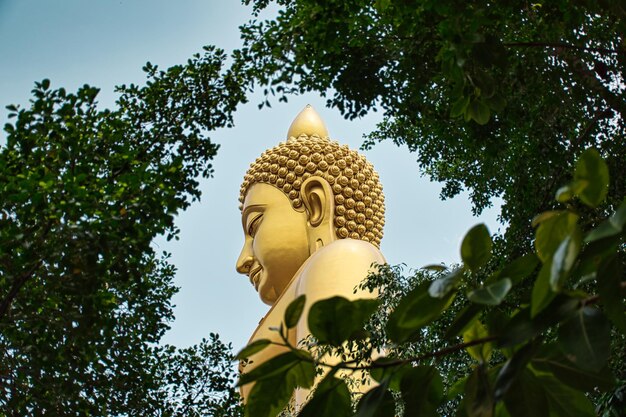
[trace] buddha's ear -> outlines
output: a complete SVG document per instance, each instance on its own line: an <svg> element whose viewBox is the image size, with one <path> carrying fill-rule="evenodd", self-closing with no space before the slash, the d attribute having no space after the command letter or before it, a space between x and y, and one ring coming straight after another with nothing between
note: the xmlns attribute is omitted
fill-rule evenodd
<svg viewBox="0 0 626 417"><path fill-rule="evenodd" d="M334 196L330 184L324 179L318 176L313 176L304 181L300 189L300 198L301 198L307 213L308 222L310 226L309 234L311 250L313 252L325 244L329 243L335 239L334 228Z"/></svg>

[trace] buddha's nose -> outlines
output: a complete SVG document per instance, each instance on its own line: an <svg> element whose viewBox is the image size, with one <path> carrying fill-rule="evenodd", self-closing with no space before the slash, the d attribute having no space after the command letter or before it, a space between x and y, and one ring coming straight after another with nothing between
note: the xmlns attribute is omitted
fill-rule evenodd
<svg viewBox="0 0 626 417"><path fill-rule="evenodd" d="M254 261L254 259L251 253L248 248L248 245L244 245L237 261L236 266L236 270L241 274L245 274L247 275Z"/></svg>

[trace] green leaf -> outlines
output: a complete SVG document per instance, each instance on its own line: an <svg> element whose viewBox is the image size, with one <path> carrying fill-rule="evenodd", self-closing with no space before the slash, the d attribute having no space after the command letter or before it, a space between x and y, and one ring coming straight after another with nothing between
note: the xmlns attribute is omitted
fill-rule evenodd
<svg viewBox="0 0 626 417"><path fill-rule="evenodd" d="M473 99L467 109L466 114L466 118L472 119L480 125L484 125L489 121L490 115L490 111L488 106L480 99Z"/></svg>
<svg viewBox="0 0 626 417"><path fill-rule="evenodd" d="M289 351L274 357L267 361L262 363L249 372L242 374L239 379L238 386L242 386L252 382L271 378L278 375L282 377L290 373L296 378L299 386L306 387L312 384L314 376L314 372L313 359L307 351L299 350L297 351Z"/></svg>
<svg viewBox="0 0 626 417"><path fill-rule="evenodd" d="M494 400L491 387L489 383L489 379L485 369L483 366L477 366L468 379L465 385L465 398L464 396L465 409L468 417L492 417L494 414Z"/></svg>
<svg viewBox="0 0 626 417"><path fill-rule="evenodd" d="M437 409L443 399L443 383L441 377L434 366L419 366L406 369L403 373L400 385L401 396L404 402L406 416L420 416L425 417L438 416Z"/></svg>
<svg viewBox="0 0 626 417"><path fill-rule="evenodd" d="M595 372L584 370L578 367L553 345L549 345L542 348L540 353L536 357L532 359L532 366L538 370L550 372L562 382L575 389L587 392L591 392L598 388L601 391L606 391L612 388L615 384L615 380L608 367L604 367L600 371Z"/></svg>
<svg viewBox="0 0 626 417"><path fill-rule="evenodd" d="M514 384L517 379L526 368L528 364L537 350L537 346L532 342L527 344L514 353L514 354L504 365L499 372L496 379L494 392L496 401L500 401Z"/></svg>
<svg viewBox="0 0 626 417"><path fill-rule="evenodd" d="M331 416L338 417L352 417L352 411L351 395L345 382L341 379L336 378L332 373L325 377L316 389L312 397L305 405L298 415L298 417L308 417Z"/></svg>
<svg viewBox="0 0 626 417"><path fill-rule="evenodd" d="M427 270L431 270L436 272L440 272L445 271L448 269L445 265L441 264L431 264L423 267L420 269Z"/></svg>
<svg viewBox="0 0 626 417"><path fill-rule="evenodd" d="M444 276L433 281L429 288L429 293L431 297L437 298L441 298L445 297L452 291L457 289L460 284L460 282L464 275L464 268L457 268L452 271Z"/></svg>
<svg viewBox="0 0 626 417"><path fill-rule="evenodd" d="M444 338L449 339L456 337L460 333L464 331L472 322L481 311L483 307L473 304L468 304L456 315L452 323L446 331Z"/></svg>
<svg viewBox="0 0 626 417"><path fill-rule="evenodd" d="M569 201L573 198L575 193L574 190L570 184L563 186L557 190L555 198L557 202L564 203L568 202Z"/></svg>
<svg viewBox="0 0 626 417"><path fill-rule="evenodd" d="M285 324L287 328L292 328L296 326L303 312L306 300L306 295L302 294L291 302L287 308L285 312L284 319Z"/></svg>
<svg viewBox="0 0 626 417"><path fill-rule="evenodd" d="M492 245L491 237L487 228L484 224L480 224L473 227L465 236L462 242L461 249L461 258L465 265L473 272L477 270L486 263L491 255Z"/></svg>
<svg viewBox="0 0 626 417"><path fill-rule="evenodd" d="M430 296L428 290L431 284L428 282L423 282L408 294L401 300L396 308L390 315L386 327L387 333L391 341L398 343L402 343L408 341L413 341L419 338L419 330L424 326L439 317L442 311L449 306L454 297L455 293L451 292L446 296L442 298L434 298Z"/></svg>
<svg viewBox="0 0 626 417"><path fill-rule="evenodd" d="M281 375L266 379L257 381L249 393L247 401L245 405L244 412L244 417L275 417L287 406L292 396L294 387L292 381Z"/></svg>
<svg viewBox="0 0 626 417"><path fill-rule="evenodd" d="M617 256L613 256L601 264L597 274L598 288L601 303L605 306L605 312L608 317L622 333L626 334L626 316L624 310L624 292L621 286L621 277L624 277L622 266Z"/></svg>
<svg viewBox="0 0 626 417"><path fill-rule="evenodd" d="M378 307L379 301L374 299L365 299L350 301L342 297L337 296L328 299L319 301L313 304L309 312L308 323L311 333L315 338L322 343L326 343L337 346L348 340L353 340L357 338L361 338L364 334L363 328L365 323Z"/></svg>
<svg viewBox="0 0 626 417"><path fill-rule="evenodd" d="M546 211L539 214L534 217L531 222L532 227L534 228L536 227L545 221L555 216L562 214L565 211L561 210L549 210L551 211Z"/></svg>
<svg viewBox="0 0 626 417"><path fill-rule="evenodd" d="M596 227L585 237L585 242L592 242L621 234L623 231L626 224L626 198L613 215Z"/></svg>
<svg viewBox="0 0 626 417"><path fill-rule="evenodd" d="M596 149L590 148L582 153L577 162L574 177L574 181L580 184L577 188L576 193L583 203L591 207L595 207L602 203L606 197L608 191L609 179L609 175L608 166Z"/></svg>
<svg viewBox="0 0 626 417"><path fill-rule="evenodd" d="M493 343L489 342L467 347L466 350L471 357L480 362L488 362L490 358L493 347ZM490 336L487 329L479 320L475 320L472 324L463 334L463 339L465 343L471 342L480 339Z"/></svg>
<svg viewBox="0 0 626 417"><path fill-rule="evenodd" d="M536 232L535 245L538 256L544 264L549 261L558 247L565 238L572 233L578 220L578 216L568 211L563 211L556 215L550 217L541 222Z"/></svg>
<svg viewBox="0 0 626 417"><path fill-rule="evenodd" d="M595 417L596 415L593 405L585 395L581 392L568 387L560 382L556 378L546 375L538 375L537 379L542 387L548 401L550 409L555 413L550 415L564 416L589 417Z"/></svg>
<svg viewBox="0 0 626 417"><path fill-rule="evenodd" d="M359 401L355 417L395 417L395 402L386 382L384 382L365 393Z"/></svg>
<svg viewBox="0 0 626 417"><path fill-rule="evenodd" d="M505 298L512 286L511 280L507 277L487 286L482 287L469 292L468 295L468 299L474 303L488 305L499 305Z"/></svg>
<svg viewBox="0 0 626 417"><path fill-rule="evenodd" d="M236 355L235 359L242 360L248 358L254 354L263 350L273 342L267 339L261 339L253 342L249 344L245 347Z"/></svg>
<svg viewBox="0 0 626 417"><path fill-rule="evenodd" d="M586 306L586 307L579 309L578 313L560 325L558 333L558 342L564 354L578 367L584 370L598 372L605 366L609 355L610 345L610 324L601 311L593 307Z"/></svg>
<svg viewBox="0 0 626 417"><path fill-rule="evenodd" d="M531 297L531 317L534 317L538 314L553 300L556 295L552 290L550 285L551 267L551 263L545 263L542 267L533 286Z"/></svg>
<svg viewBox="0 0 626 417"><path fill-rule="evenodd" d="M468 96L461 96L452 106L450 113L450 117L452 118L456 118L461 116L465 114L469 105L470 101L470 97Z"/></svg>
<svg viewBox="0 0 626 417"><path fill-rule="evenodd" d="M524 369L519 376L514 382L504 397L505 406L511 417L549 417L550 414L546 395L542 387L537 380L537 378L529 369Z"/></svg>
<svg viewBox="0 0 626 417"><path fill-rule="evenodd" d="M550 274L550 287L554 292L558 292L562 290L564 283L568 276L577 258L580 251L582 240L581 234L579 229L576 226L573 231L563 240L555 252L552 259Z"/></svg>

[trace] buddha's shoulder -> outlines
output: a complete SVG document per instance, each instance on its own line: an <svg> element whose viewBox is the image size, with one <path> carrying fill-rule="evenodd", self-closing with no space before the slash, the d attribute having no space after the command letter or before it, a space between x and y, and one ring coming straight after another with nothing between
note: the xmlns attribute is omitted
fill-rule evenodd
<svg viewBox="0 0 626 417"><path fill-rule="evenodd" d="M386 262L382 254L379 249L370 243L361 240L349 239L339 239L323 247L312 255L309 264L310 269L319 267L330 268L351 265L355 266L360 265L368 267L374 263L379 264L383 264Z"/></svg>

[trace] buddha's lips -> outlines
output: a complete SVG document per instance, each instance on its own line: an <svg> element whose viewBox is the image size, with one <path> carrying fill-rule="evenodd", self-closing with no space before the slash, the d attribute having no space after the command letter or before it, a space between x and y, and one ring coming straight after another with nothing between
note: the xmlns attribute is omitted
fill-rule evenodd
<svg viewBox="0 0 626 417"><path fill-rule="evenodd" d="M253 269L252 269L248 275L251 283L258 291L259 277L262 268L260 265Z"/></svg>

